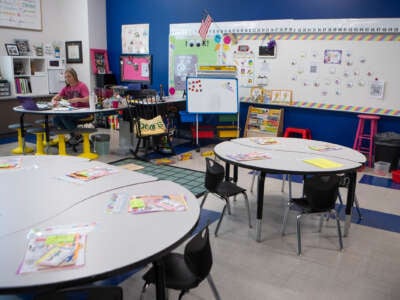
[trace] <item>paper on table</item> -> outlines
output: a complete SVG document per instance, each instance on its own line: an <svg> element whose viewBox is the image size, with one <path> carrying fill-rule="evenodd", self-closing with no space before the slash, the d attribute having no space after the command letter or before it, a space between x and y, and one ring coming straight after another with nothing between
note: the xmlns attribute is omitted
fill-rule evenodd
<svg viewBox="0 0 400 300"><path fill-rule="evenodd" d="M10 169L19 168L21 164L21 158L7 158L3 159L0 159L0 170L3 169Z"/></svg>
<svg viewBox="0 0 400 300"><path fill-rule="evenodd" d="M129 201L129 205L128 212L135 214L152 212L163 211L184 211L187 209L187 205L186 200L184 195L174 195L149 195L133 196Z"/></svg>
<svg viewBox="0 0 400 300"><path fill-rule="evenodd" d="M342 165L342 164L323 158L312 158L310 159L305 159L304 162L314 165L318 167L326 169L333 168L341 167Z"/></svg>
<svg viewBox="0 0 400 300"><path fill-rule="evenodd" d="M273 138L267 137L259 137L255 138L251 138L252 141L258 144L263 145L276 144L277 142L277 140Z"/></svg>
<svg viewBox="0 0 400 300"><path fill-rule="evenodd" d="M145 167L132 163L128 163L130 164L121 165L120 167L128 170L133 171L139 170L144 168Z"/></svg>
<svg viewBox="0 0 400 300"><path fill-rule="evenodd" d="M246 153L228 154L227 156L237 161L245 161L254 160L269 159L270 157L267 153L259 152L249 152L251 153Z"/></svg>
<svg viewBox="0 0 400 300"><path fill-rule="evenodd" d="M308 147L312 150L319 151L323 152L324 151L338 150L343 148L341 147L333 144L325 143L327 144L317 145L311 145Z"/></svg>

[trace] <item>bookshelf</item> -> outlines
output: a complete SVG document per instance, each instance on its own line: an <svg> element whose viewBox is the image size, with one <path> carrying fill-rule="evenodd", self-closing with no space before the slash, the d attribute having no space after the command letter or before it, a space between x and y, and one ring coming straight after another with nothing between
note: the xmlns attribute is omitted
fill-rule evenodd
<svg viewBox="0 0 400 300"><path fill-rule="evenodd" d="M25 96L32 96L45 95L49 94L47 64L46 58L42 57L20 56L0 56L0 68L3 79L7 80L10 83L11 97L24 95Z"/></svg>
<svg viewBox="0 0 400 300"><path fill-rule="evenodd" d="M249 107L246 122L244 134L245 137L281 136L282 136L284 109L271 109L262 107L250 106Z"/></svg>

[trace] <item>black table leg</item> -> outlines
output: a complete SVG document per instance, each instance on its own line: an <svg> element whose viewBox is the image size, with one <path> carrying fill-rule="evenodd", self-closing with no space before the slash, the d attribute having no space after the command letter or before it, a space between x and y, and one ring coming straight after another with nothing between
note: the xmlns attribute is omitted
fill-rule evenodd
<svg viewBox="0 0 400 300"><path fill-rule="evenodd" d="M20 127L22 142L22 153L25 154L25 137L24 120L24 114L23 112L20 116Z"/></svg>
<svg viewBox="0 0 400 300"><path fill-rule="evenodd" d="M168 299L168 296L166 292L165 281L165 269L164 265L162 261L154 261L153 264L155 272L156 280L155 279L156 291L156 298L157 300L161 300Z"/></svg>
<svg viewBox="0 0 400 300"><path fill-rule="evenodd" d="M349 183L348 187L345 214L344 236L348 236L348 234L351 222L352 214L352 210L354 202L356 186L357 173L356 171L349 173L345 175L349 178Z"/></svg>
<svg viewBox="0 0 400 300"><path fill-rule="evenodd" d="M261 241L261 229L262 223L263 209L264 191L265 177L266 173L262 171L261 171L258 177L257 192L257 206L256 235L256 241L259 242Z"/></svg>

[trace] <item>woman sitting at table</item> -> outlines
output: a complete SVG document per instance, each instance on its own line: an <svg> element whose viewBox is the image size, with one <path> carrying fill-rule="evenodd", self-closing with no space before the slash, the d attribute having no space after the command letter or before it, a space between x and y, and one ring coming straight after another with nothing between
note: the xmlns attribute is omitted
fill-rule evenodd
<svg viewBox="0 0 400 300"><path fill-rule="evenodd" d="M76 72L73 68L67 68L64 73L65 83L66 81L66 86L56 95L52 99L53 106L57 107L64 102L64 104L66 100L70 106L78 108L81 107L89 107L89 92L88 88L85 83L79 81L78 76ZM71 131L71 137L69 141L70 144L76 144L81 141L81 137L74 134L73 130L77 127L78 119L86 118L90 115L86 114L71 114L69 115L62 115L54 117L53 122L55 127L59 129L66 129Z"/></svg>

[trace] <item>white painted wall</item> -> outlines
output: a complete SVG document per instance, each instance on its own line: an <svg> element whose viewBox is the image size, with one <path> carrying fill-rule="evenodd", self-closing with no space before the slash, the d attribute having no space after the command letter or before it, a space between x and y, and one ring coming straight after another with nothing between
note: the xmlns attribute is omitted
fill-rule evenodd
<svg viewBox="0 0 400 300"><path fill-rule="evenodd" d="M55 42L59 42L61 46L61 55L65 58L65 41L82 41L83 60L83 64L70 64L78 73L80 80L86 83L90 89L94 88L94 77L91 73L90 62L90 48L106 49L107 42L106 31L106 0L42 0L42 17L43 31L35 31L16 29L0 28L0 55L7 55L4 45L4 43L12 43L16 38L29 40L30 46L37 44L52 44Z"/></svg>

